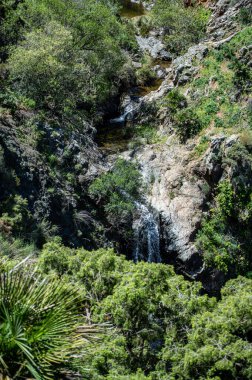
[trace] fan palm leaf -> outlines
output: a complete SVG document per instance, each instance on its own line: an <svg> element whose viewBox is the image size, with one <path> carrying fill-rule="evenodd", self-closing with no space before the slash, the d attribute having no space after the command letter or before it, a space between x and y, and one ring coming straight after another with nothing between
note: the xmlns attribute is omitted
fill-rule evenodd
<svg viewBox="0 0 252 380"><path fill-rule="evenodd" d="M58 280L51 280L43 278L33 272L24 272L19 269L16 271L0 274L0 373L4 376L8 376L13 379L23 376L32 375L36 380L45 379L53 379L53 365L62 362L73 352L73 348L83 344L83 334L77 333L77 328L80 324L81 320L77 310L78 299L76 291L70 286Z"/></svg>

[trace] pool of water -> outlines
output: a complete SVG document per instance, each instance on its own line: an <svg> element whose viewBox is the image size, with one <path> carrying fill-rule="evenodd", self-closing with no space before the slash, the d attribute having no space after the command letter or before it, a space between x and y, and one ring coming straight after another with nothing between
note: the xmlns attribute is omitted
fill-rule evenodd
<svg viewBox="0 0 252 380"><path fill-rule="evenodd" d="M129 0L124 0L122 6L120 10L120 14L121 16L129 19L132 18L144 15L146 13L142 3L138 4L139 3L135 3Z"/></svg>
<svg viewBox="0 0 252 380"><path fill-rule="evenodd" d="M122 124L117 124L113 125L107 122L98 132L96 139L97 144L102 151L107 154L114 154L122 152L128 150L128 145L132 137L131 128Z"/></svg>

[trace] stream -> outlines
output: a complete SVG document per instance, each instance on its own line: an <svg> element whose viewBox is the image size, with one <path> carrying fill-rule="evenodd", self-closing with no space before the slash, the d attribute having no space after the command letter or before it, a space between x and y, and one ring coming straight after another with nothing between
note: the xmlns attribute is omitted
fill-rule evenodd
<svg viewBox="0 0 252 380"><path fill-rule="evenodd" d="M140 105L143 97L159 88L163 79L154 79L150 85L146 86L139 86L129 89L127 96L127 101L118 109L118 114L112 115L110 119L105 120L104 125L99 129L96 140L101 151L107 156L113 156L121 153L129 149L129 145L132 139L134 128L134 112ZM159 222L147 205L139 202L135 202L135 214L132 228L134 236L133 249L132 257L135 262L142 260L150 262L161 262L160 247L160 239ZM130 1L126 0L121 10L120 15L125 18L130 19L143 16L145 12L143 5ZM152 64L153 68L158 65L165 70L171 63L161 60L153 59Z"/></svg>

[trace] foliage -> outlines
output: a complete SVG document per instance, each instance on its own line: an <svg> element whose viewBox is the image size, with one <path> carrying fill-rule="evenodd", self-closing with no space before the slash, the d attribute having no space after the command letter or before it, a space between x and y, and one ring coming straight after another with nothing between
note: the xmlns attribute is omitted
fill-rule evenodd
<svg viewBox="0 0 252 380"><path fill-rule="evenodd" d="M147 144L155 144L161 142L162 142L162 137L158 135L158 131L156 127L153 125L135 125L133 131L133 141L131 144L137 143L141 144L141 141L147 142Z"/></svg>
<svg viewBox="0 0 252 380"><path fill-rule="evenodd" d="M181 141L184 142L189 138L194 136L201 130L202 126L201 122L199 118L192 108L188 108L184 109L180 110L182 111L177 112L174 118L175 127L178 135Z"/></svg>
<svg viewBox="0 0 252 380"><path fill-rule="evenodd" d="M24 96L35 102L37 108L45 107L46 109L68 113L77 108L88 109L106 100L109 95L117 90L125 59L121 49L133 45L132 37L125 27L118 21L111 7L105 2L100 1L94 2L90 0L83 2L56 0L29 1L25 0L8 9L1 27L5 36L12 30L15 35L11 37L7 49L9 54L10 86L20 96Z"/></svg>
<svg viewBox="0 0 252 380"><path fill-rule="evenodd" d="M199 157L204 153L205 153L207 149L209 146L209 137L205 136L202 136L198 144L195 148L193 153L194 153L195 156Z"/></svg>
<svg viewBox="0 0 252 380"><path fill-rule="evenodd" d="M133 164L122 159L119 159L116 163L112 171L102 175L95 180L89 187L89 193L98 203L102 201L104 205L104 209L110 221L117 220L117 222L126 221L130 218L135 206L134 201L141 197L141 179L140 174L135 164Z"/></svg>
<svg viewBox="0 0 252 380"><path fill-rule="evenodd" d="M27 376L32 376L36 379L54 378L55 365L61 363L69 354L72 350L74 345L78 344L76 337L75 329L78 323L78 319L76 307L76 292L70 287L63 284L55 280L49 280L39 277L31 272L14 271L9 273L2 273L0 284L0 328L1 332L0 337L0 370L3 375L7 375L13 378Z"/></svg>
<svg viewBox="0 0 252 380"><path fill-rule="evenodd" d="M8 266L12 267L16 264L25 259L33 257L36 257L37 253L37 249L35 248L34 244L30 244L26 243L20 239L15 239L12 237L7 237L1 234L0 235L0 260L2 260L3 265L5 262L8 268Z"/></svg>
<svg viewBox="0 0 252 380"><path fill-rule="evenodd" d="M182 95L178 89L173 89L166 95L162 101L162 106L168 108L168 110L172 113L170 114L174 114L179 110L186 107L187 106L187 102L186 98L183 94Z"/></svg>
<svg viewBox="0 0 252 380"><path fill-rule="evenodd" d="M136 264L115 253L111 250L101 249L89 252L82 249L68 249L58 239L46 244L37 264L41 275L31 275L27 268L25 279L23 273L16 272L11 276L19 276L29 288L20 287L13 296L17 301L7 305L10 309L22 315L21 311L25 308L33 312L29 317L29 329L25 330L25 334L35 334L35 332L50 328L52 322L47 319L48 314L58 311L56 321L64 308L64 320L68 319L68 306L72 317L76 322L75 307L71 303L71 294L77 295L73 289L73 283L75 284L89 320L101 324L110 323L111 328L97 340L92 341L87 347L84 354L81 350L66 363L67 367L79 372L87 380L118 379L149 379L198 379L227 376L231 379L236 379L239 374L245 380L250 379L251 353L250 335L251 331L251 291L252 281L241 277L226 284L222 291L221 301L202 295L200 283L187 281L181 276L175 274L173 269L169 265L140 262ZM11 371L17 371L16 358L24 355L20 347L16 351L15 346L10 348L8 359L12 363ZM28 346L32 353L36 364L38 350L33 354L33 348L43 346L47 343L40 333L41 340L31 339ZM58 293L59 282L63 306L60 300L51 309L46 307L52 292L55 300ZM219 202L223 204L224 193L229 199L231 190L227 184L222 186ZM50 350L53 344L57 345L66 336L57 335L57 339L50 340ZM67 349L74 343L78 344L70 331ZM62 354L66 353L64 348L52 356L63 361ZM59 366L52 361L51 371L56 371ZM30 368L21 367L24 375L28 375ZM40 322L36 330L30 327L36 325L38 317ZM25 302L29 297L33 297L30 303ZM21 317L21 322L25 324L25 318ZM39 311L44 310L41 319ZM48 378L52 377L54 372L50 372ZM5 351L10 346L4 344ZM45 287L46 294L40 289ZM48 272L50 277L45 277ZM56 277L61 277L61 282Z"/></svg>
<svg viewBox="0 0 252 380"><path fill-rule="evenodd" d="M74 40L74 36L73 32L65 27L53 21L42 28L35 30L26 34L25 39L19 46L13 49L9 61L10 74L16 88L23 94L35 100L37 107L45 107L54 110L66 111L76 108L77 104L87 102L100 101L104 100L110 90L110 86L108 80L108 76L111 80L111 73L109 67L103 61L103 73L98 77L93 75L99 64L98 59L93 52L86 52L79 47ZM116 45L107 46L107 54L110 50L110 59L113 60L113 70L119 69L122 62L122 58Z"/></svg>
<svg viewBox="0 0 252 380"><path fill-rule="evenodd" d="M231 271L239 273L246 272L248 265L251 265L251 259L245 255L242 247L242 243L244 247L244 241L239 241L238 236L242 239L243 233L237 234L237 227L235 227L236 231L235 235L230 226L232 222L241 224L240 227L245 232L247 228L246 221L242 222L241 216L246 209L249 213L250 203L244 193L241 192L236 194L231 183L227 179L219 184L215 198L215 207L210 212L210 217L204 220L202 227L197 236L197 243L203 254L204 260L207 266L215 267L225 272Z"/></svg>
<svg viewBox="0 0 252 380"><path fill-rule="evenodd" d="M121 282L115 288L113 294L102 301L96 312L99 322L101 318L111 320L117 327L126 340L126 349L129 354L129 365L131 369L135 371L139 368L143 368L146 374L153 369L158 360L158 355L164 344L163 338L166 331L172 341L183 339L180 333L180 322L183 326L190 321L189 315L200 306L204 309L204 303L207 302L207 298L198 296L199 287L198 284L191 285L187 283L180 277L174 276L174 272L169 266L158 264L149 264L141 262L132 267L130 272L124 275ZM177 296L182 293L183 297ZM190 302L191 307L186 303Z"/></svg>
<svg viewBox="0 0 252 380"><path fill-rule="evenodd" d="M28 208L28 200L19 195L15 195L9 197L6 202L5 208L5 212L1 215L0 220L0 228L4 231L12 232L14 235L22 233L24 236L26 232L27 223L31 222L31 215Z"/></svg>
<svg viewBox="0 0 252 380"><path fill-rule="evenodd" d="M58 276L62 276L63 274L67 273L69 266L69 260L73 251L69 248L65 247L61 244L61 238L54 238L54 240L44 245L43 250L39 258L40 269L41 269L43 273L47 274L53 272L57 274Z"/></svg>
<svg viewBox="0 0 252 380"><path fill-rule="evenodd" d="M121 277L124 272L128 270L130 263L121 255L116 255L112 249L100 249L96 251L87 251L83 249L74 250L66 247L61 243L60 239L56 238L54 239L55 240L44 245L42 252L39 258L39 267L42 272L46 274L55 274L60 277L63 275L65 276L69 276L82 285L83 292L87 295L90 304L95 303L113 292L113 289L116 284L121 281Z"/></svg>
<svg viewBox="0 0 252 380"><path fill-rule="evenodd" d="M176 54L183 53L190 45L195 44L204 36L208 19L210 14L205 8L197 7L191 7L185 8L183 0L158 0L155 4L153 11L154 23L161 27L163 27L166 33L164 40L168 50Z"/></svg>
<svg viewBox="0 0 252 380"><path fill-rule="evenodd" d="M175 378L182 379L226 379L235 380L241 378L245 380L251 379L252 361L251 328L251 299L252 281L241 277L228 282L222 291L222 299L216 306L212 312L207 311L197 315L192 319L192 329L188 334L188 343L186 344L182 355L178 354L172 372L171 379Z"/></svg>
<svg viewBox="0 0 252 380"><path fill-rule="evenodd" d="M252 23L252 6L247 7L249 8L243 7L239 10L238 19L243 25L248 25Z"/></svg>
<svg viewBox="0 0 252 380"><path fill-rule="evenodd" d="M152 60L149 56L145 55L142 60L142 66L136 72L137 85L146 85L150 84L156 79L156 75L154 71L153 70L153 65Z"/></svg>

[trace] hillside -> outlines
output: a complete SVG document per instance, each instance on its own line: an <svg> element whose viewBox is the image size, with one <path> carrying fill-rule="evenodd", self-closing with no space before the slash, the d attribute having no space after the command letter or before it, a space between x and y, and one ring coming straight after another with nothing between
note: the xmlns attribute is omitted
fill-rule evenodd
<svg viewBox="0 0 252 380"><path fill-rule="evenodd" d="M0 352L0 375L5 379L32 378L36 379L179 380L226 380L251 379L252 367L252 255L252 6L250 0L186 1L60 0L4 0L0 5Z"/></svg>

